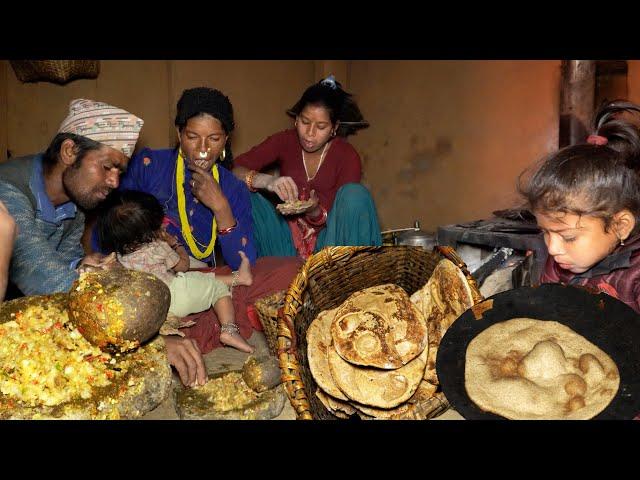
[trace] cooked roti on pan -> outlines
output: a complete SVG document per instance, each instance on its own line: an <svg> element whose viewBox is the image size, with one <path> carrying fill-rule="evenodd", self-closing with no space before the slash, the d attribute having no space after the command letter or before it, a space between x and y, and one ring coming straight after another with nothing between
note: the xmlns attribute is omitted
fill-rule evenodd
<svg viewBox="0 0 640 480"><path fill-rule="evenodd" d="M411 301L417 306L427 321L429 347L425 380L434 385L439 385L435 369L437 352L440 343L447 330L455 320L474 304L471 289L463 273L454 263L447 259L442 259L435 268L428 282L410 297Z"/></svg>
<svg viewBox="0 0 640 480"><path fill-rule="evenodd" d="M558 322L521 318L516 318L493 325L482 332L469 343L466 353L465 366L465 388L471 400L481 409L511 419L562 419L575 420L592 418L604 410L614 398L620 386L620 375L615 362L602 350L568 327Z"/></svg>
<svg viewBox="0 0 640 480"><path fill-rule="evenodd" d="M342 359L353 364L384 369L396 369L408 364L424 351L428 341L427 327L424 317L420 311L411 301L405 290L395 284L385 284L364 289L353 294L336 310L335 319L331 325L331 334L335 349Z"/></svg>

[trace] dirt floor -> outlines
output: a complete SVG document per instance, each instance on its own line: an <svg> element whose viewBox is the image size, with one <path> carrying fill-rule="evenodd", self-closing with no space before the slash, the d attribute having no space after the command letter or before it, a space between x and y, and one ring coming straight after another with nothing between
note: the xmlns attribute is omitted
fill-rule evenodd
<svg viewBox="0 0 640 480"><path fill-rule="evenodd" d="M232 348L225 347L215 349L204 356L205 361L208 373L212 374L241 368L248 356L249 355ZM174 406L173 395L169 395L169 397L157 407L146 415L142 417L142 420L179 420ZM255 331L249 340L249 343L256 347L256 353L267 351L268 347L264 336L261 332ZM282 412L275 420L295 420L295 412L291 404L287 401ZM448 410L436 419L441 420L459 420L463 419L458 413L452 410ZM179 379L174 372L174 385L179 384Z"/></svg>

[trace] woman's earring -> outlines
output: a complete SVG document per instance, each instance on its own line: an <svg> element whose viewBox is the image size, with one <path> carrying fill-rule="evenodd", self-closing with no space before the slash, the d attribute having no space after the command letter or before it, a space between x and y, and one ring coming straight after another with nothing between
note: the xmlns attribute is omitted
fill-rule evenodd
<svg viewBox="0 0 640 480"><path fill-rule="evenodd" d="M625 240L621 238L620 241L620 245L623 246L625 245L624 241Z"/></svg>
<svg viewBox="0 0 640 480"><path fill-rule="evenodd" d="M224 147L222 152L220 156L220 161L224 161L226 154L226 147Z"/></svg>

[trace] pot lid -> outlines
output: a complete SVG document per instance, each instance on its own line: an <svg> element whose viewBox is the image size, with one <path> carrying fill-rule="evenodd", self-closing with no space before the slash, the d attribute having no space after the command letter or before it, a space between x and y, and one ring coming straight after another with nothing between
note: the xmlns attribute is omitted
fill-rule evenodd
<svg viewBox="0 0 640 480"><path fill-rule="evenodd" d="M398 240L416 240L431 239L435 236L432 233L426 232L420 229L420 223L416 220L414 224L414 230L409 230L398 234Z"/></svg>

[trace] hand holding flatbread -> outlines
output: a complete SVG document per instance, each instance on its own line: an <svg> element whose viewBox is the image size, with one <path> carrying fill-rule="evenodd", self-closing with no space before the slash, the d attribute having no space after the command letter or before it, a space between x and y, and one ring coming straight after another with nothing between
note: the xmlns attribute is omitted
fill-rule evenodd
<svg viewBox="0 0 640 480"><path fill-rule="evenodd" d="M276 209L283 215L295 215L303 213L307 211L316 205L317 201L310 199L308 200L297 200L289 201L276 205Z"/></svg>

